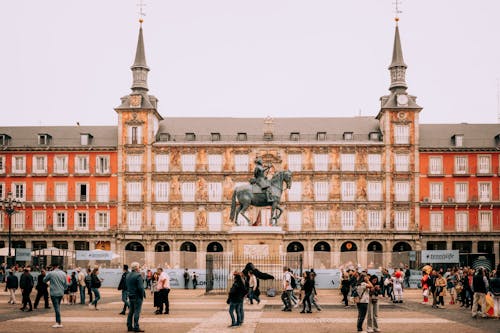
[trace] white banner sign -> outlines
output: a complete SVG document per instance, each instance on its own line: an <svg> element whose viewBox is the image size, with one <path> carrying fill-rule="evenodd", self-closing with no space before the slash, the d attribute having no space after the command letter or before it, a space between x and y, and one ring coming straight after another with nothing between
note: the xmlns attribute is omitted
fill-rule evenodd
<svg viewBox="0 0 500 333"><path fill-rule="evenodd" d="M16 261L31 261L31 249L27 248L16 248L15 254L16 258Z"/></svg>
<svg viewBox="0 0 500 333"><path fill-rule="evenodd" d="M459 263L459 250L422 250L421 255L421 262L424 263Z"/></svg>
<svg viewBox="0 0 500 333"><path fill-rule="evenodd" d="M76 251L76 260L96 260L111 261L113 256L113 252L111 251L96 250L92 251Z"/></svg>

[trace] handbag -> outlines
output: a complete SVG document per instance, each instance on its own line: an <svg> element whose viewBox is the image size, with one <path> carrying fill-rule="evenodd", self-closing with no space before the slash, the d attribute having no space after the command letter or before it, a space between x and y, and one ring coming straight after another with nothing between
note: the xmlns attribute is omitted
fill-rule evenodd
<svg viewBox="0 0 500 333"><path fill-rule="evenodd" d="M428 289L424 289L422 294L424 298L425 297L428 297L429 295L429 290Z"/></svg>

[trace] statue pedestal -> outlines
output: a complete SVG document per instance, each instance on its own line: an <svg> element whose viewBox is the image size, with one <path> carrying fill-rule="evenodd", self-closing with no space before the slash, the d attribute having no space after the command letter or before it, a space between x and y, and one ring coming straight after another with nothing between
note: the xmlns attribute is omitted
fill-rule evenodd
<svg viewBox="0 0 500 333"><path fill-rule="evenodd" d="M277 256L283 252L282 247L282 243L284 235L284 232L281 227L277 226L235 226L228 232L232 234L233 246L233 255L243 257L254 257Z"/></svg>

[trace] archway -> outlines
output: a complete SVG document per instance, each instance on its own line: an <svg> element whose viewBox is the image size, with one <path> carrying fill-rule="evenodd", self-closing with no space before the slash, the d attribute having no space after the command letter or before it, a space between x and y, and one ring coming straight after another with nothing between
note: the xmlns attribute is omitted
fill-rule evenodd
<svg viewBox="0 0 500 333"><path fill-rule="evenodd" d="M357 268L358 264L358 260L357 245L352 241L346 241L341 245L340 252L340 264L348 268Z"/></svg>
<svg viewBox="0 0 500 333"><path fill-rule="evenodd" d="M317 269L330 269L332 260L331 259L331 249L330 244L324 241L320 241L314 245L313 267Z"/></svg>
<svg viewBox="0 0 500 333"><path fill-rule="evenodd" d="M383 266L383 246L377 241L373 241L368 244L367 249L367 268L377 268Z"/></svg>
<svg viewBox="0 0 500 333"><path fill-rule="evenodd" d="M180 247L180 267L183 268L189 268L194 269L198 268L197 261L197 249L195 245L191 242L184 242Z"/></svg>
<svg viewBox="0 0 500 333"><path fill-rule="evenodd" d="M155 245L154 262L155 267L171 268L170 267L171 258L170 255L171 253L169 244L163 241L159 242Z"/></svg>
<svg viewBox="0 0 500 333"><path fill-rule="evenodd" d="M211 253L216 252L223 252L223 247L220 243L216 242L212 242L208 244L207 248L207 252Z"/></svg>
<svg viewBox="0 0 500 333"><path fill-rule="evenodd" d="M300 252L304 252L304 246L299 242L291 242L287 247L287 252L292 253Z"/></svg>
<svg viewBox="0 0 500 333"><path fill-rule="evenodd" d="M410 251L412 251L412 247L406 242L398 242L393 246L392 259L391 266L395 268L397 267L402 268L406 267L404 266L406 265L410 265Z"/></svg>
<svg viewBox="0 0 500 333"><path fill-rule="evenodd" d="M138 262L141 266L145 264L145 250L143 245L139 242L130 242L126 245L125 250L125 257L126 261L125 262L129 264L133 262Z"/></svg>

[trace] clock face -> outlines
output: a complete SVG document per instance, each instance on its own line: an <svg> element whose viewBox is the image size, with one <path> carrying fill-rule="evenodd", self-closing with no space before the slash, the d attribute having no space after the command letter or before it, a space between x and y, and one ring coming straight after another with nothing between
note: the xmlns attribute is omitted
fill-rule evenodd
<svg viewBox="0 0 500 333"><path fill-rule="evenodd" d="M130 107L140 107L141 105L141 96L139 95L133 95L129 97Z"/></svg>
<svg viewBox="0 0 500 333"><path fill-rule="evenodd" d="M398 106L404 106L408 105L408 100L409 102L408 96L403 94L399 94L401 95L397 95L397 102Z"/></svg>

